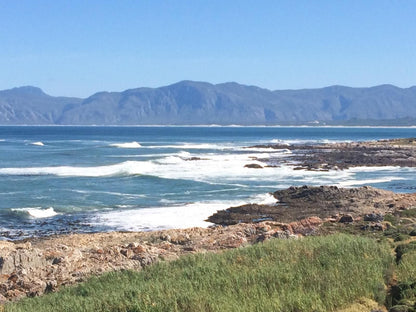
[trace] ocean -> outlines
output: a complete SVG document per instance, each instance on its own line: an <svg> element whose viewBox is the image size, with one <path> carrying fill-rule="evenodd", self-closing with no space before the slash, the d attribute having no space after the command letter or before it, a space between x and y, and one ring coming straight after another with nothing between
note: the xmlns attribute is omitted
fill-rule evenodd
<svg viewBox="0 0 416 312"><path fill-rule="evenodd" d="M260 159L271 157L284 159L291 151L247 147L259 144L278 143L287 144L359 141L405 137L416 137L416 128L274 127L130 127L24 126L0 126L0 239L17 239L64 233L108 231L132 231L209 226L204 220L217 210L248 203L270 203L275 201L270 192L296 185L334 185L348 187L367 185L398 192L416 192L416 169L392 167L368 168L353 168L348 170L323 172L296 170L287 165L260 169L244 168L246 164L256 163L264 165Z"/></svg>

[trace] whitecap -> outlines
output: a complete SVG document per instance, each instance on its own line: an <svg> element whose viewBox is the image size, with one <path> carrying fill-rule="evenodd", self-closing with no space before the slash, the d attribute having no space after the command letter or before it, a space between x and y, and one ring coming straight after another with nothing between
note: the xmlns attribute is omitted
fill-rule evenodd
<svg viewBox="0 0 416 312"><path fill-rule="evenodd" d="M0 175L14 175L18 176L31 175L50 175L63 176L86 177L96 177L132 175L138 175L143 173L141 172L151 172L152 164L151 162L127 161L117 164L104 166L86 167L63 166L49 167L31 167L9 168L0 168Z"/></svg>
<svg viewBox="0 0 416 312"><path fill-rule="evenodd" d="M211 150L231 150L235 148L235 146L226 144L201 143L176 143L178 144L164 145L159 145L145 146L144 148L158 149L159 148L180 149L190 149Z"/></svg>
<svg viewBox="0 0 416 312"><path fill-rule="evenodd" d="M58 214L55 210L51 207L45 209L40 207L27 207L25 208L12 208L11 211L19 213L22 213L33 218L46 218L54 216Z"/></svg>
<svg viewBox="0 0 416 312"><path fill-rule="evenodd" d="M44 143L40 141L36 141L38 142L32 142L31 145L38 146L44 146Z"/></svg>
<svg viewBox="0 0 416 312"><path fill-rule="evenodd" d="M138 142L134 141L133 142L117 143L110 144L110 146L120 148L141 148L142 146Z"/></svg>

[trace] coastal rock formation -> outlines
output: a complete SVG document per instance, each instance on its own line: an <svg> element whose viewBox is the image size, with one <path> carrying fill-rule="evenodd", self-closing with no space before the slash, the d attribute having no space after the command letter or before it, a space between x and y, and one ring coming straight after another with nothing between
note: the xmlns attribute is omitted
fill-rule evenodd
<svg viewBox="0 0 416 312"><path fill-rule="evenodd" d="M281 144L259 145L253 146L253 148L271 148L277 150L289 150L293 153L284 158L272 158L265 160L271 165L277 165L283 162L294 165L295 169L316 170L326 171L333 169L337 170L360 166L391 166L412 167L416 167L416 138L407 138L405 139L396 139L375 141L347 143L333 143L310 145L306 144L286 145Z"/></svg>
<svg viewBox="0 0 416 312"><path fill-rule="evenodd" d="M398 209L405 209L410 207L416 205L416 194L399 194L366 186L358 188L339 188L335 186L322 186L318 187L306 186L301 187L291 187L287 189L274 192L273 195L276 199L276 204L272 205L268 205L248 204L237 207L232 207L218 212L208 218L209 222L222 225L229 225L241 223L250 223L268 220L287 223L316 216L323 219L331 217L340 218L344 215L349 215L351 219L367 214L378 213L384 214L384 213ZM347 222L345 217L343 222Z"/></svg>

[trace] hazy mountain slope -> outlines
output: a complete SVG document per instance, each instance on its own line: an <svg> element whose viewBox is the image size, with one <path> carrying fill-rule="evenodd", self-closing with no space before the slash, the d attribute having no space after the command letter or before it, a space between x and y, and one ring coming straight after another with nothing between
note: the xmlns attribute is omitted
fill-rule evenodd
<svg viewBox="0 0 416 312"><path fill-rule="evenodd" d="M57 97L53 97L46 94L40 89L38 88L28 86L26 87L21 87L8 90L0 91L0 124L54 124L59 117L63 114L65 107L69 107L79 105L82 100L77 98Z"/></svg>
<svg viewBox="0 0 416 312"><path fill-rule="evenodd" d="M389 85L384 85L368 88L354 88L339 86L334 86L318 89L286 90L272 91L253 86L246 86L235 83L211 84L203 82L183 81L172 85L159 88L142 88L132 89L121 92L103 92L97 93L83 100L74 98L52 97L33 87L24 87L0 91L0 124L103 124L122 125L145 124L254 124L298 123L318 121L332 123L341 123L352 120L388 120L416 118L416 87L404 89Z"/></svg>

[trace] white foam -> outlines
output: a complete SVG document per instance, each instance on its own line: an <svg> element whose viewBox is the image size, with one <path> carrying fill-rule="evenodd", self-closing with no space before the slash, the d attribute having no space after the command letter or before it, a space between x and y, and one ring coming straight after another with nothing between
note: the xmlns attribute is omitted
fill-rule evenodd
<svg viewBox="0 0 416 312"><path fill-rule="evenodd" d="M402 168L398 166L373 166L375 167L369 166L363 166L359 167L353 167L346 170L353 173L362 172L368 172L387 171L394 171L401 170Z"/></svg>
<svg viewBox="0 0 416 312"><path fill-rule="evenodd" d="M373 184L384 183L393 181L398 180L405 180L404 178L398 177L382 177L384 178L373 179L353 180L339 182L337 185L341 187L345 187L361 185L366 185Z"/></svg>
<svg viewBox="0 0 416 312"><path fill-rule="evenodd" d="M72 191L81 194L100 194L117 196L127 198L143 198L147 197L147 196L143 194L137 194L125 193L117 192L105 191L87 190L71 189L68 191Z"/></svg>
<svg viewBox="0 0 416 312"><path fill-rule="evenodd" d="M216 211L226 209L232 206L237 206L246 203L241 201L231 201L227 202L221 201L213 202L199 202L187 204L179 206L170 206L166 207L120 210L103 213L95 217L91 222L92 225L103 225L120 230L132 231L165 229L199 227L206 227L212 224L203 220L205 220Z"/></svg>
<svg viewBox="0 0 416 312"><path fill-rule="evenodd" d="M271 140L271 143L276 144L278 144L286 146L290 146L290 145L287 141L280 139L275 139Z"/></svg>
<svg viewBox="0 0 416 312"><path fill-rule="evenodd" d="M161 199L160 203L169 205L164 207L133 209L126 209L101 213L95 216L93 220L91 221L92 225L103 225L122 230L132 231L149 230L170 229L175 228L206 227L212 224L204 220L219 210L227 209L233 207L251 203L265 204L272 205L277 203L277 199L270 193L265 193L252 196L243 200L239 199L226 201L222 200L218 200L202 202L189 203L181 205L172 205L172 201Z"/></svg>
<svg viewBox="0 0 416 312"><path fill-rule="evenodd" d="M244 151L266 153L273 153L273 156L276 156L280 154L283 156L285 156L288 154L293 154L291 153L293 152L288 149L275 149L272 147L265 147L261 148L257 147L251 147L247 148L246 147L237 149L235 150L239 151Z"/></svg>
<svg viewBox="0 0 416 312"><path fill-rule="evenodd" d="M225 144L201 143L176 143L178 144L163 145L143 146L143 148L153 148L151 149L160 148L180 149L185 150L190 149L211 150L231 150L235 148L235 145Z"/></svg>
<svg viewBox="0 0 416 312"><path fill-rule="evenodd" d="M110 144L110 146L120 148L141 148L142 146L138 142L134 141L133 142L119 143Z"/></svg>
<svg viewBox="0 0 416 312"><path fill-rule="evenodd" d="M46 218L54 216L58 214L55 210L51 207L45 209L40 207L28 207L24 208L14 208L10 210L16 212L20 213L24 213L34 218Z"/></svg>
<svg viewBox="0 0 416 312"><path fill-rule="evenodd" d="M233 153L220 154L216 153L203 153L193 154L182 151L173 156L162 157L158 159L142 161L129 161L103 166L82 167L70 166L33 167L23 168L0 168L0 175L48 175L82 177L97 177L143 175L150 175L170 179L183 179L213 184L230 185L245 187L253 181L261 181L279 184L283 181L294 181L291 183L310 183L315 184L319 183L326 184L338 182L341 178L345 179L355 174L353 172L343 171L313 172L314 171L294 170L292 166L284 165L277 167L265 167L268 165L261 160L270 157L274 153L245 153L241 154ZM265 168L259 169L245 168L246 164L257 164ZM193 156L199 159L188 161Z"/></svg>
<svg viewBox="0 0 416 312"><path fill-rule="evenodd" d="M31 145L40 146L44 146L44 143L40 141L36 142L31 143Z"/></svg>
<svg viewBox="0 0 416 312"><path fill-rule="evenodd" d="M254 203L265 205L273 205L277 203L278 201L271 193L267 193L265 194L261 194L257 195L254 199Z"/></svg>
<svg viewBox="0 0 416 312"><path fill-rule="evenodd" d="M63 176L86 177L100 177L122 175L139 175L144 171L151 172L152 163L148 162L128 161L108 166L84 167L63 166L49 167L38 167L16 168L0 168L0 175L15 175L19 176L26 175L50 175Z"/></svg>

